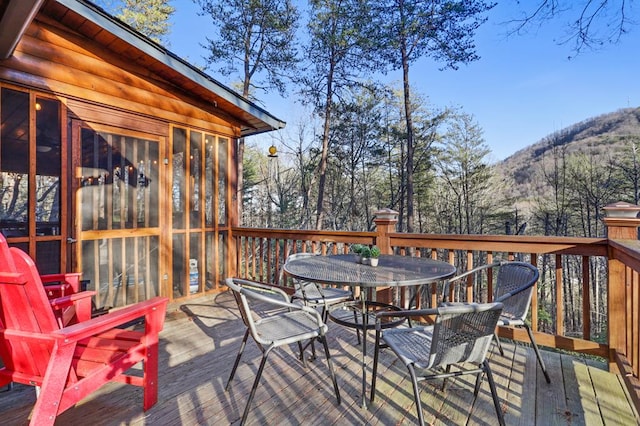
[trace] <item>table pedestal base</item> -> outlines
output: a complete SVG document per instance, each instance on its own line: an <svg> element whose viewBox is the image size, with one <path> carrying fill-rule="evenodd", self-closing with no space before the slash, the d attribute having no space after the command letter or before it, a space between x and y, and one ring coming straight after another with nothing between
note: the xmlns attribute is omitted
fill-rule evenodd
<svg viewBox="0 0 640 426"><path fill-rule="evenodd" d="M366 397L366 356L367 352L366 343L366 330L375 329L375 316L376 312L385 311L398 311L403 310L397 306L379 302L362 300L345 304L329 312L329 316L331 320L343 326L362 330L362 408L367 408ZM381 325L382 329L397 327L406 321L406 318L387 318Z"/></svg>

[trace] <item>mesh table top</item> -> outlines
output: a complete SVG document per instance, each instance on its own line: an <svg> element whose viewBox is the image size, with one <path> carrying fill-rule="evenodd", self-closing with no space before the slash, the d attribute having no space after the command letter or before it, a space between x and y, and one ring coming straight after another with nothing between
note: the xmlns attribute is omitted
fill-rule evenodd
<svg viewBox="0 0 640 426"><path fill-rule="evenodd" d="M448 263L427 258L392 255L380 255L378 267L358 263L358 256L351 254L346 255L312 256L297 258L284 264L284 270L287 275L298 279L328 284L341 285L356 285L364 287L421 285L448 278L454 275L456 271L455 267Z"/></svg>

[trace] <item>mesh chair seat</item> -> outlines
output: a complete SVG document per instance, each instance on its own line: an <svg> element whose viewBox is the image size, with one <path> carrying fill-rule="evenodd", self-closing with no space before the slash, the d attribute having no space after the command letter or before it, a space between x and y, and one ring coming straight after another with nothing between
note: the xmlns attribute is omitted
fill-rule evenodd
<svg viewBox="0 0 640 426"><path fill-rule="evenodd" d="M384 335L384 340L387 344L406 366L412 363L414 363L421 368L427 368L431 360L431 348L433 333L433 326L417 327L409 329L391 329L386 331Z"/></svg>
<svg viewBox="0 0 640 426"><path fill-rule="evenodd" d="M300 289L297 289L292 298L303 299L308 305L315 304L319 305L334 304L354 299L351 291L343 289L331 287L319 287L311 282L304 285L304 290Z"/></svg>
<svg viewBox="0 0 640 426"><path fill-rule="evenodd" d="M517 327L525 325L525 322L520 318L516 317L512 315L501 315L498 321L498 326L513 326Z"/></svg>
<svg viewBox="0 0 640 426"><path fill-rule="evenodd" d="M305 340L315 338L327 332L327 326L324 324L319 328L316 318L307 312L303 311L293 311L291 312L283 312L271 317L264 318L255 322L255 327L258 335L263 344L271 344L278 346L297 342L301 340Z"/></svg>

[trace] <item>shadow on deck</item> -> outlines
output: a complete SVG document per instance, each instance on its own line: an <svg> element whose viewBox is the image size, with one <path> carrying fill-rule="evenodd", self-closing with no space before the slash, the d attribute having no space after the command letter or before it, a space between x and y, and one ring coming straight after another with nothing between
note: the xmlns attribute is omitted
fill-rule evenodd
<svg viewBox="0 0 640 426"><path fill-rule="evenodd" d="M161 334L159 392L159 403L146 413L142 411L142 391L138 388L115 383L110 384L58 417L57 424L132 425L209 425L238 424L260 360L260 351L253 342L249 344L228 393L224 388L244 331L233 297L226 292L170 306L164 330ZM338 406L327 373L327 366L320 347L319 356L306 370L297 359L296 348L276 350L270 357L256 394L248 420L249 424L291 425L306 424L414 424L417 420L410 381L405 369L392 354L382 352L376 400L368 409L361 409L361 360L355 332L330 322L329 345L337 371L343 403ZM493 347L490 359L507 425L545 425L556 424L579 425L637 425L637 419L619 377L607 372L603 362L543 350L543 356L552 380L548 385L537 364L534 352L527 345L506 343L504 357ZM477 399L473 398L473 377L464 376L448 381L446 391L441 391L441 382L421 382L425 421L429 424L496 424L495 412L487 381L483 383ZM35 400L35 388L16 385L12 391L0 392L0 422L5 425L26 425ZM372 350L373 334L368 339Z"/></svg>

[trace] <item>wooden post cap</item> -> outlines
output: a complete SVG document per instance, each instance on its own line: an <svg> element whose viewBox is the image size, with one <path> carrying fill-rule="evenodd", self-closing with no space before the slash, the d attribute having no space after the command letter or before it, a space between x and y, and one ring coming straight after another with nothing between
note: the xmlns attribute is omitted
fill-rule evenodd
<svg viewBox="0 0 640 426"><path fill-rule="evenodd" d="M603 208L606 216L603 221L607 227L607 234L609 239L638 239L638 227L640 227L640 218L637 217L640 210L640 206L624 202L617 202L608 205Z"/></svg>
<svg viewBox="0 0 640 426"><path fill-rule="evenodd" d="M640 210L640 206L633 204L625 202L617 202L608 205L603 208L607 217L618 218L636 218Z"/></svg>
<svg viewBox="0 0 640 426"><path fill-rule="evenodd" d="M375 217L374 222L377 222L378 220L387 221L397 221L399 213L398 212L388 208L384 208L374 212Z"/></svg>

